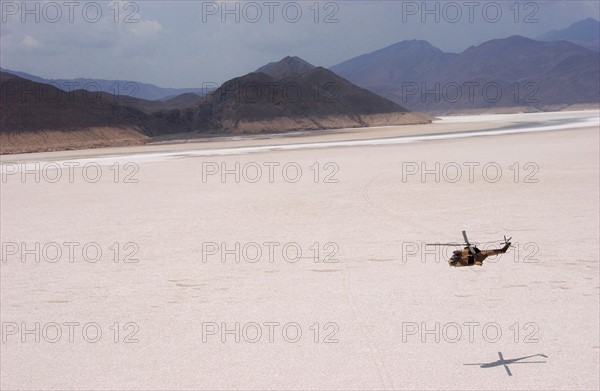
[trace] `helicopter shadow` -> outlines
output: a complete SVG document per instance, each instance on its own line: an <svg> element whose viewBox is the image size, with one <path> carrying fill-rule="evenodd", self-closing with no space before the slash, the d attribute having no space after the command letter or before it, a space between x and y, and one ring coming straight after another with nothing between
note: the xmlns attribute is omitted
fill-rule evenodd
<svg viewBox="0 0 600 391"><path fill-rule="evenodd" d="M538 354L527 356L511 359L505 359L502 352L498 352L499 359L495 361L486 363L474 363L462 364L465 365L477 365L481 368L492 368L500 366L503 366L509 376L512 376L512 373L508 365L517 364L534 364L545 363L548 361L522 361L530 358L539 357L547 358L549 357L543 354Z"/></svg>

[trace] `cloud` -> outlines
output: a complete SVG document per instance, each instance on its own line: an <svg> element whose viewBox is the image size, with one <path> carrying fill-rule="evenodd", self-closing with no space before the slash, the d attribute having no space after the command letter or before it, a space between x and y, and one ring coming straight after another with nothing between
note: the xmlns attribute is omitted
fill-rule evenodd
<svg viewBox="0 0 600 391"><path fill-rule="evenodd" d="M33 37L27 34L21 42L23 46L30 48L37 48L40 46L40 42Z"/></svg>
<svg viewBox="0 0 600 391"><path fill-rule="evenodd" d="M552 29L565 28L575 21L600 14L599 1L517 0L509 2L494 1L502 5L502 19L497 23L488 23L482 13L484 5L492 0L479 2L474 14L475 22L470 23L468 10L462 1L452 2L462 7L462 17L458 23L447 22L443 11L437 23L430 14L424 24L420 14L406 16L402 7L408 2L390 1L332 1L291 2L302 5L302 18L296 23L288 22L294 8L289 9L287 19L283 11L286 2L277 2L271 23L267 2L256 1L262 8L262 18L254 24L251 3L239 1L239 23L235 22L235 14L228 14L224 24L220 12L203 19L203 4L215 4L221 9L235 9L232 1L201 2L197 1L137 1L122 0L115 2L88 2L102 6L102 19L91 23L80 5L75 11L73 23L68 18L68 10L62 6L63 18L55 23L45 22L35 23L31 16L24 23L18 14L10 15L6 23L0 24L1 64L5 67L51 78L94 77L110 79L129 79L176 87L199 85L206 81L222 82L254 70L268 62L278 60L287 55L297 55L316 65L330 66L361 54L374 51L405 39L423 39L445 51L459 52L487 40L517 34L529 37L536 37ZM529 16L535 17L536 23L523 22ZM423 2L415 0L416 5L423 10ZM324 23L334 17L336 23ZM63 5L62 1L48 3Z"/></svg>
<svg viewBox="0 0 600 391"><path fill-rule="evenodd" d="M133 26L130 30L134 35L139 36L145 36L154 35L163 30L162 25L156 21L148 20L146 21L140 21Z"/></svg>

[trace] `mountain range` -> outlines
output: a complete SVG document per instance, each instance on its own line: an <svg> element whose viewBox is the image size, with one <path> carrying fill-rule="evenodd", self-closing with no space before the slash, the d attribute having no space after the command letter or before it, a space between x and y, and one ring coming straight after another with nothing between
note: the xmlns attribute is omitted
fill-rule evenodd
<svg viewBox="0 0 600 391"><path fill-rule="evenodd" d="M265 73L257 71L229 81L213 92L201 97L191 94L180 95L165 102L158 102L100 92L81 90L67 92L48 84L40 83L5 72L0 72L0 88L3 108L0 120L2 153L13 153L98 146L124 145L146 142L154 137L185 133L182 137L197 135L222 134L240 134L425 123L431 122L428 117L411 112L395 103L355 85L322 67L316 67L297 57L287 57L276 63L268 64ZM173 106L165 110L165 105Z"/></svg>
<svg viewBox="0 0 600 391"><path fill-rule="evenodd" d="M558 41L568 41L595 51L600 51L600 21L592 18L588 18L583 20L579 21L564 29L550 31L538 37L537 40L549 42Z"/></svg>
<svg viewBox="0 0 600 391"><path fill-rule="evenodd" d="M480 111L508 108L529 111L560 109L575 104L597 104L600 99L600 53L566 41L546 42L537 41L519 36L513 36L508 38L492 40L477 46L473 46L461 53L446 53L424 41L414 40L401 42L376 51L353 58L330 68L334 72L354 83L390 99L412 110L429 112L436 114L470 110Z"/></svg>
<svg viewBox="0 0 600 391"><path fill-rule="evenodd" d="M126 80L112 80L88 78L62 79L48 79L23 72L0 68L0 71L6 72L35 82L52 85L64 91L68 92L79 89L83 89L91 91L100 91L115 95L120 95L133 97L146 100L152 100L165 101L182 94L193 93L199 96L204 94L203 88L163 88L152 84Z"/></svg>
<svg viewBox="0 0 600 391"><path fill-rule="evenodd" d="M23 72L0 68L0 70L27 79L40 83L49 84L68 92L77 89L85 89L93 91L99 91L151 101L168 101L182 94L193 94L201 96L211 90L208 86L193 88L169 88L159 87L153 84L127 80L112 80L89 78L63 79L48 79ZM592 50L600 51L600 22L592 17L574 23L563 29L553 30L539 36L534 40L547 42L568 41ZM311 65L297 57L288 57L294 60L297 70L305 70ZM269 73L269 68L278 62L273 62L262 67L256 71L268 74L274 77L278 76ZM161 108L156 104L152 110ZM428 57L424 57L422 61L428 61ZM424 62L420 66L427 66ZM188 103L191 96L188 95ZM146 103L141 106L148 106Z"/></svg>
<svg viewBox="0 0 600 391"><path fill-rule="evenodd" d="M545 41L516 36L488 41L459 53L447 53L422 40L405 41L350 59L328 69L316 67L300 58L291 56L265 65L246 75L228 81L209 94L197 89L166 89L148 84L94 79L50 80L19 72L0 71L2 112L0 116L0 153L11 153L143 143L159 137L192 137L211 134L237 134L427 123L431 118L416 111L432 114L471 112L537 111L597 107L600 100L600 53L581 45L593 46L599 21L587 19L565 29L550 32L542 37ZM84 89L86 83L95 83L91 92Z"/></svg>

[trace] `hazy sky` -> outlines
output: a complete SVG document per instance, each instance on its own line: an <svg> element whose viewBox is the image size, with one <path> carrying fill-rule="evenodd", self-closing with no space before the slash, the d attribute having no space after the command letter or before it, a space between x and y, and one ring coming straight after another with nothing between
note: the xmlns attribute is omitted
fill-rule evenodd
<svg viewBox="0 0 600 391"><path fill-rule="evenodd" d="M299 56L315 65L331 66L355 56L373 51L402 40L423 39L445 51L459 52L488 40L517 34L534 38L550 30L564 28L577 21L589 17L600 19L600 5L599 1L401 1L199 1L28 1L24 7L22 1L1 1L0 66L49 78L68 78L83 77L132 80L151 83L166 87L198 87L205 83L219 83L250 72L267 63L291 55Z"/></svg>

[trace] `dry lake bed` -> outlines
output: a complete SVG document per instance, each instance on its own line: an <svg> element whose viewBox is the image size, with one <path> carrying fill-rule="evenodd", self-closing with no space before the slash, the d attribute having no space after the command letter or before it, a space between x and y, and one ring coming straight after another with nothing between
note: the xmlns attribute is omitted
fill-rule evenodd
<svg viewBox="0 0 600 391"><path fill-rule="evenodd" d="M1 217L2 245L0 313L2 326L0 389L101 389L105 390L220 389L599 389L599 111L551 113L445 117L430 125L349 130L268 137L231 137L191 143L157 144L139 147L2 156ZM450 268L446 262L455 248L431 247L425 243L462 243L462 229L482 248L501 248L503 236L512 237L512 247L502 256L487 259L482 267Z"/></svg>

